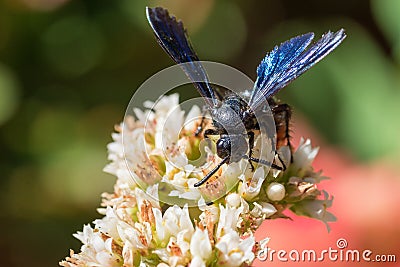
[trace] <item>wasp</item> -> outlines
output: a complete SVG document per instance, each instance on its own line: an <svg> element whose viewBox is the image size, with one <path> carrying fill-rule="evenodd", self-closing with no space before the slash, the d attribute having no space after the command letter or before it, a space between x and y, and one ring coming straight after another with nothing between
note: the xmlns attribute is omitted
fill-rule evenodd
<svg viewBox="0 0 400 267"><path fill-rule="evenodd" d="M290 142L290 131L291 107L287 104L281 103L275 98L275 94L318 62L332 51L343 41L346 36L344 29L334 32L329 32L325 34L317 41L310 46L314 36L312 32L294 37L277 46L264 57L257 69L257 78L253 87L247 96L223 92L210 84L207 74L192 46L182 22L169 14L167 10L161 7L150 8L146 7L147 18L159 44L174 61L180 65L197 90L204 99L206 107L212 118L212 128L204 130L204 136L215 135L219 136L216 145L216 153L221 160L207 175L194 185L196 187L200 186L216 173L221 166L244 159L248 160L253 171L253 162L269 166L279 170L287 169L285 164L281 161L283 167L259 158L253 157L254 137L256 131L263 127L262 122L255 114L260 114L268 103L275 123L276 137L275 153L282 146L287 145L292 151L292 146ZM195 134L197 135L202 131L204 115L201 124ZM244 129L238 125L244 125Z"/></svg>

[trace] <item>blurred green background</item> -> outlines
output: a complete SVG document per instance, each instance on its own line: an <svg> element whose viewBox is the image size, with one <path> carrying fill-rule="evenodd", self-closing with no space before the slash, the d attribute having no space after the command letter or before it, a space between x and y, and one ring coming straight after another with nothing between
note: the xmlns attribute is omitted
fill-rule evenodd
<svg viewBox="0 0 400 267"><path fill-rule="evenodd" d="M145 18L145 6L162 5L184 21L195 47L201 59L222 62L238 68L254 79L256 67L263 56L276 44L301 33L313 31L319 36L328 30L346 29L348 38L333 54L283 91L279 96L294 106L296 112L306 118L326 141L349 154L359 162L385 161L393 165L399 164L400 104L400 0L319 1L315 0L291 1L173 0L169 1L105 0L80 1L58 0L2 0L0 4L0 138L1 202L0 225L2 232L0 243L1 266L54 266L68 254L68 248L79 250L80 244L72 237L72 233L82 229L82 225L98 217L96 210L99 204L101 192L113 190L114 177L103 173L102 169L107 162L106 144L110 142L114 124L122 120L125 109L135 89L146 79L159 70L173 64L155 41ZM196 95L194 88L187 94Z"/></svg>

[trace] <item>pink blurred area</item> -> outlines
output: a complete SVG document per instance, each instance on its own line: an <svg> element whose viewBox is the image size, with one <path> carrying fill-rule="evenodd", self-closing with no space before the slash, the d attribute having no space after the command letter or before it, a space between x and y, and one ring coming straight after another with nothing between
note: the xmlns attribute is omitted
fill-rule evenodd
<svg viewBox="0 0 400 267"><path fill-rule="evenodd" d="M361 252L368 249L372 251L370 258L374 259L375 255L395 255L397 262L362 262L331 261L327 259L321 262L297 262L291 261L283 262L278 260L275 256L272 262L268 260L264 261L256 260L252 266L335 266L400 266L400 206L400 180L399 169L384 162L378 161L367 164L361 164L354 161L349 154L334 147L330 147L319 138L303 120L296 119L294 138L294 144L298 144L300 137L311 138L313 146L320 146L320 150L313 167L317 170L322 169L325 176L332 178L321 183L320 188L324 189L334 196L334 203L330 211L334 213L338 220L331 224L331 232L329 233L322 222L312 219L299 217L289 212L286 214L292 217L294 221L283 219L265 221L256 234L256 241L267 237L271 238L268 244L269 248L278 251L282 249L288 252L295 249L299 251L312 249L318 252L330 248L338 250L336 243L338 239L344 238L347 242L347 246L344 250L357 250Z"/></svg>

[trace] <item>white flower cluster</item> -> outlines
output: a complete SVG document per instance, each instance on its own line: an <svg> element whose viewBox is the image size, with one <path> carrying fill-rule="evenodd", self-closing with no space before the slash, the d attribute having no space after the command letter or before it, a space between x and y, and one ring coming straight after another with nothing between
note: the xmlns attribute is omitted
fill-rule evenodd
<svg viewBox="0 0 400 267"><path fill-rule="evenodd" d="M318 190L317 185L324 177L313 171L311 164L317 153L318 148L312 148L309 140L302 140L298 148L292 155L289 147L282 147L278 153L288 168L284 171L268 170L262 166L256 166L254 173L249 167L246 161L224 165L209 182L199 188L192 186L197 182L221 160L213 154L213 149L202 145L203 138L198 137L193 134L199 122L192 119L201 115L198 107L193 107L186 117L179 105L178 95L163 96L155 105L149 102L145 103L147 111L134 110L138 120L128 116L124 122L116 127L116 132L112 135L114 142L108 145L110 163L104 170L118 177L113 194L103 194L103 207L99 211L104 217L93 222L94 227L85 224L83 231L73 235L83 243L80 253L75 254L71 249L71 255L61 262L61 266L69 267L82 266L192 266L243 266L250 265L257 255L260 243L255 241L253 234L266 218L288 218L282 213L289 208L296 214L319 219L326 223L335 220L334 215L325 210L333 204L327 193Z"/></svg>

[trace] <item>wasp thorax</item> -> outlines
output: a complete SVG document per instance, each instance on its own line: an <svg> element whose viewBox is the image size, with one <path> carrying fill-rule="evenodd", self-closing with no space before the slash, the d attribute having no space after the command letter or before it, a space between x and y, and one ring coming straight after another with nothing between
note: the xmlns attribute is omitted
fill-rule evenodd
<svg viewBox="0 0 400 267"><path fill-rule="evenodd" d="M224 104L220 107L212 111L213 122L214 126L218 131L222 132L233 133L237 133L238 131L242 132L244 131L244 127L240 117L230 106Z"/></svg>

